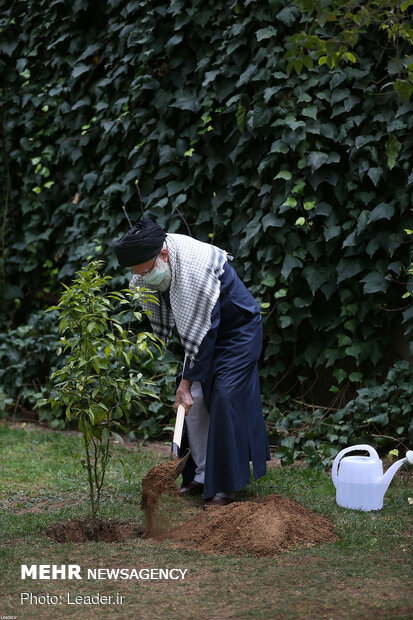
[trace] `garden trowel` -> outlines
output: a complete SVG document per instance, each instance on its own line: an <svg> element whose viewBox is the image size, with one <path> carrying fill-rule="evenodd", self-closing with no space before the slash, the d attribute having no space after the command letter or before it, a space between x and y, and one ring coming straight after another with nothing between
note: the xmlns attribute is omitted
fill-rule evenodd
<svg viewBox="0 0 413 620"><path fill-rule="evenodd" d="M185 409L181 403L178 407L176 417L172 446L171 445L173 459L179 459L179 452L181 445L182 436L184 420L185 416ZM190 449L188 447L183 456L177 463L175 468L176 478L182 472L189 457L190 453Z"/></svg>

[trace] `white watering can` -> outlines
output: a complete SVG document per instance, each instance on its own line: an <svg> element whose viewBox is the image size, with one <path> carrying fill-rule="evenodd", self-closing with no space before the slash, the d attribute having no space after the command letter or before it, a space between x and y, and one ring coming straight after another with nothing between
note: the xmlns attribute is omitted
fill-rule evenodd
<svg viewBox="0 0 413 620"><path fill-rule="evenodd" d="M332 472L332 477L336 490L336 500L338 505L347 508L365 511L378 510L382 508L384 495L395 473L406 461L413 465L413 451L407 451L406 457L397 461L383 474L382 464L375 449L368 445L361 444L346 448L339 452L333 463ZM346 453L361 450L369 452L369 456L350 456L342 458ZM340 467L338 472L339 462Z"/></svg>

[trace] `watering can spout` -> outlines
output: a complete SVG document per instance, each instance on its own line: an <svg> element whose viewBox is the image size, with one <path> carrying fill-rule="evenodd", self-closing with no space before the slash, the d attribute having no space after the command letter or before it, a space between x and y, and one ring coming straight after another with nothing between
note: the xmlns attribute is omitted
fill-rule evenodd
<svg viewBox="0 0 413 620"><path fill-rule="evenodd" d="M409 451L406 453L406 457L395 462L386 472L382 477L380 483L383 488L383 493L385 493L389 485L395 474L402 465L406 462L413 464L413 451Z"/></svg>

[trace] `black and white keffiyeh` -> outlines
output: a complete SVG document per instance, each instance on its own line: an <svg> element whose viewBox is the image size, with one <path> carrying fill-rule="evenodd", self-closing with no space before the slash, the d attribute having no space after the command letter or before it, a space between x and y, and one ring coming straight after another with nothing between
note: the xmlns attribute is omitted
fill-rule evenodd
<svg viewBox="0 0 413 620"><path fill-rule="evenodd" d="M169 291L171 308L169 308L160 293L156 292L160 305L148 301L145 306L151 313L150 320L154 334L166 343L170 340L175 324L185 352L185 356L194 361L204 338L211 326L211 314L220 294L220 285L219 278L229 257L227 252L215 246L194 239L186 235L168 233L165 241L168 251L172 277ZM134 275L130 282L130 287L148 287L140 275Z"/></svg>

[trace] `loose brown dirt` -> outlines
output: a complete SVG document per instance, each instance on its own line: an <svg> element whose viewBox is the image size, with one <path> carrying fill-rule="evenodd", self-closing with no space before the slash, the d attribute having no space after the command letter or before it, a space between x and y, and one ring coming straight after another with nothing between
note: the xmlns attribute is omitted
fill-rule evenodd
<svg viewBox="0 0 413 620"><path fill-rule="evenodd" d="M143 531L142 526L132 521L103 520L99 519L96 522L96 527L94 528L91 521L78 519L59 523L52 523L46 529L47 535L55 541L60 543L69 542L84 542L94 540L105 542L122 542L134 538L142 537Z"/></svg>
<svg viewBox="0 0 413 620"><path fill-rule="evenodd" d="M156 508L161 495L165 493L172 495L177 495L177 487L175 482L176 476L175 468L178 461L171 461L162 463L152 468L145 476L142 481L142 489L141 508L144 514L144 537L166 537L170 527L167 521L157 512Z"/></svg>
<svg viewBox="0 0 413 620"><path fill-rule="evenodd" d="M332 524L323 517L302 506L295 501L280 495L271 495L260 501L254 502L235 502L225 507L211 508L192 518L181 527L174 530L168 537L178 542L184 547L205 552L232 553L248 552L263 556L273 556L291 547L308 547L337 539Z"/></svg>

